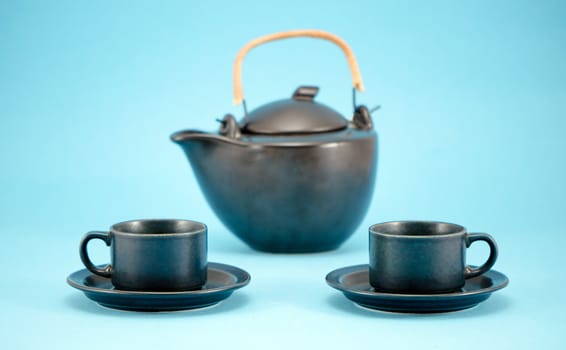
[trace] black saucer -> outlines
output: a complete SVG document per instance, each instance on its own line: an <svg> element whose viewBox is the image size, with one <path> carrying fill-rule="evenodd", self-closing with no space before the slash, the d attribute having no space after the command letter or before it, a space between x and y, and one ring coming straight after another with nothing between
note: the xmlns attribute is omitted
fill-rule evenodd
<svg viewBox="0 0 566 350"><path fill-rule="evenodd" d="M208 278L206 283L201 289L189 291L171 292L159 292L127 291L115 289L110 279L96 275L85 269L74 272L67 279L68 284L84 292L87 297L103 306L111 308L133 311L174 311L200 308L213 305L229 297L235 290L249 284L250 276L246 271L230 265L208 262Z"/></svg>
<svg viewBox="0 0 566 350"><path fill-rule="evenodd" d="M364 264L337 269L329 273L326 277L327 283L332 287L342 292L349 299L363 307L384 311L406 313L434 313L455 311L470 308L488 299L493 292L503 288L510 282L503 273L491 270L480 276L468 279L465 285L461 290L449 293L429 294L408 294L376 292L369 283L369 270L368 265Z"/></svg>

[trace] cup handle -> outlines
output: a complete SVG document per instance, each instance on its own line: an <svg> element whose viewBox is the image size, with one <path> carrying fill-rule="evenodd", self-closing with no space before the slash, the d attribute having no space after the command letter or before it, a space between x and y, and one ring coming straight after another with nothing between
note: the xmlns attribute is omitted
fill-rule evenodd
<svg viewBox="0 0 566 350"><path fill-rule="evenodd" d="M465 279L473 277L478 276L488 271L494 264L497 258L498 254L498 248L496 243L493 237L486 233L468 233L465 238L466 248L470 247L471 244L476 241L485 241L489 245L490 249L490 254L487 260L484 264L479 267L475 268L470 266L466 266L464 272Z"/></svg>
<svg viewBox="0 0 566 350"><path fill-rule="evenodd" d="M100 239L104 241L108 247L111 242L111 237L109 232L96 231L92 231L85 234L80 243L80 257L83 263L88 270L97 275L105 277L110 277L112 272L112 266L109 264L101 268L100 268L93 264L88 255L87 246L89 241L93 239Z"/></svg>

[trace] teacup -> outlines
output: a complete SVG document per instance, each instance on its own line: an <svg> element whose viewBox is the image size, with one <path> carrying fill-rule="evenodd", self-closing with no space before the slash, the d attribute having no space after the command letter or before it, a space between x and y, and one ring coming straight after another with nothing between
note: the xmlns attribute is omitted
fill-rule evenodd
<svg viewBox="0 0 566 350"><path fill-rule="evenodd" d="M396 221L377 224L369 227L370 283L376 290L381 291L401 293L436 293L449 292L460 289L465 283L466 279L483 274L491 268L496 261L498 250L495 240L487 233L467 233L465 228L459 225L441 222L419 221ZM478 268L466 265L465 260L466 250L473 242L479 240L485 241L489 245L490 253L486 262Z"/></svg>
<svg viewBox="0 0 566 350"><path fill-rule="evenodd" d="M157 291L178 291L199 289L205 284L207 277L207 226L201 223L185 220L164 219L136 220L123 222L113 225L109 232L92 231L86 234L80 242L80 257L86 268L94 274L110 278L115 288L122 290ZM94 265L88 255L87 250L87 243L93 239L101 239L110 247L111 264L101 267Z"/></svg>

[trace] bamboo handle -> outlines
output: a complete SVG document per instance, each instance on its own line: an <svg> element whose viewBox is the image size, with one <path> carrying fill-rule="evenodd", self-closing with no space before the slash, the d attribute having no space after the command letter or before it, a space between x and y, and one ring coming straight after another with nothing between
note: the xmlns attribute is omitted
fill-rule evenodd
<svg viewBox="0 0 566 350"><path fill-rule="evenodd" d="M308 37L327 40L333 42L341 48L345 55L351 71L353 83L353 87L362 93L364 89L358 65L354 55L351 49L345 41L333 34L319 30L308 30L295 30L270 34L253 40L246 44L239 52L236 57L234 64L233 76L234 86L234 104L239 105L244 99L241 73L243 60L248 52L255 47L268 42L282 39L300 37Z"/></svg>

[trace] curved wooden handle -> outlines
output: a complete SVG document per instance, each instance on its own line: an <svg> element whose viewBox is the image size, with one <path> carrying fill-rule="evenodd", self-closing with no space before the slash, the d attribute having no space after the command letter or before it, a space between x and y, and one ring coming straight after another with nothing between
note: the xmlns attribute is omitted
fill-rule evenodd
<svg viewBox="0 0 566 350"><path fill-rule="evenodd" d="M353 82L353 87L362 93L364 89L361 76L357 62L351 49L345 41L333 34L319 30L295 30L270 34L253 40L246 44L239 52L236 57L234 64L233 76L234 86L234 103L238 106L244 99L241 75L243 59L250 50L264 43L282 39L300 37L308 37L327 40L332 42L339 46L345 54L351 71Z"/></svg>

